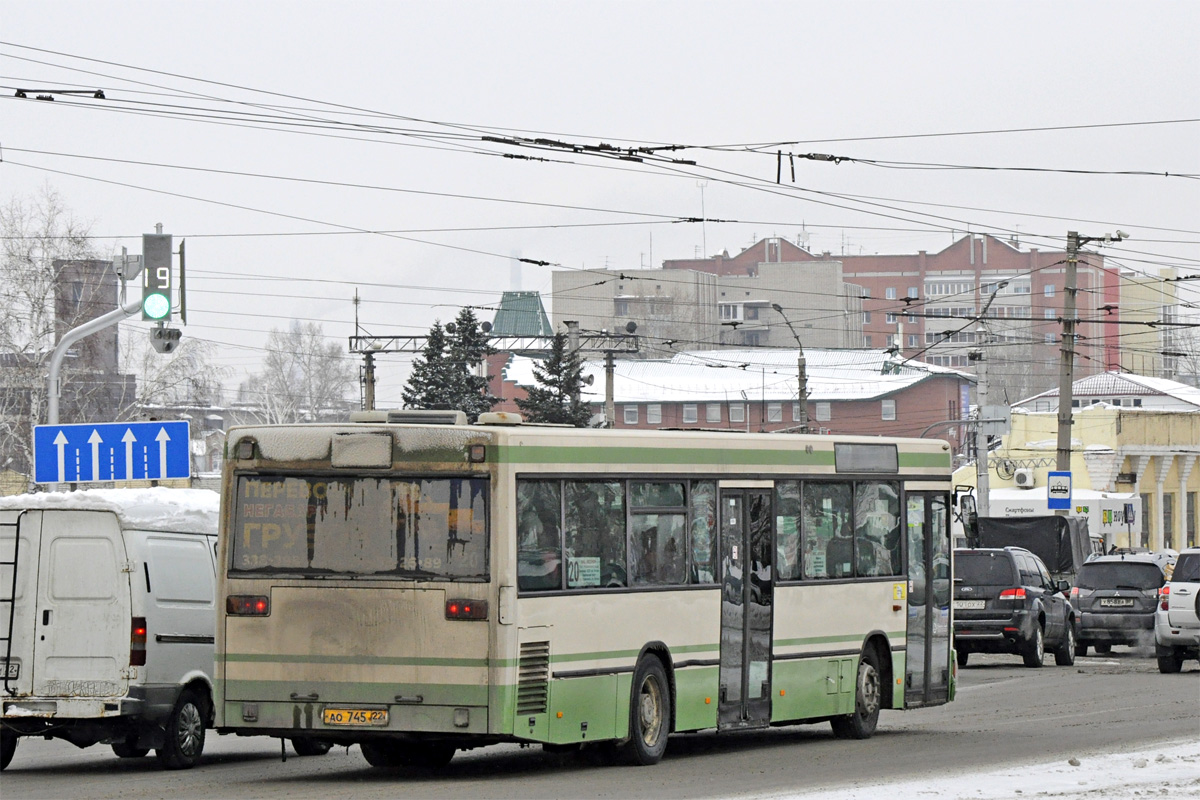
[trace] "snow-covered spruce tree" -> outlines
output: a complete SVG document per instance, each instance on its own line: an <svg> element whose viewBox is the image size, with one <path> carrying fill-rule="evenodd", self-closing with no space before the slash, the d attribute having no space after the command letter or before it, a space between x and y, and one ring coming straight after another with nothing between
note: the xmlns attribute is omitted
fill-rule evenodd
<svg viewBox="0 0 1200 800"><path fill-rule="evenodd" d="M450 404L456 398L455 377L449 368L446 350L446 333L440 322L435 322L430 331L421 354L414 360L411 374L401 396L406 408L418 409L443 410L455 408Z"/></svg>
<svg viewBox="0 0 1200 800"><path fill-rule="evenodd" d="M533 367L537 385L527 388L527 399L518 399L517 404L523 414L532 422L567 424L577 427L587 427L592 413L587 404L578 399L583 386L582 364L577 352L567 352L567 336L561 332L555 335L549 356L542 365Z"/></svg>
<svg viewBox="0 0 1200 800"><path fill-rule="evenodd" d="M472 421L495 405L497 398L488 393L489 377L484 369L484 375L477 374L477 365L486 364L486 358L497 352L489 343L487 333L482 330L478 321L470 308L462 308L454 322L454 327L448 342L448 359L456 376L457 390L455 394L457 404L451 407L464 411Z"/></svg>

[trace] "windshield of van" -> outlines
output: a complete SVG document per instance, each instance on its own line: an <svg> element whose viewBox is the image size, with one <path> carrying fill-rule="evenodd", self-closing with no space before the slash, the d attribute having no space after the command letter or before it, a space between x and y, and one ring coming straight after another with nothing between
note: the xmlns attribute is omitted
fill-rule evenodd
<svg viewBox="0 0 1200 800"><path fill-rule="evenodd" d="M976 552L970 553L956 552L954 558L954 574L956 583L974 586L987 585L1000 585L1011 586L1018 582L1011 558L1004 552Z"/></svg>
<svg viewBox="0 0 1200 800"><path fill-rule="evenodd" d="M295 477L243 475L238 478L232 519L228 530L232 539L230 573L293 573L305 576L351 576L408 577L421 579L488 580L487 479L478 478L421 478L359 477L355 478Z"/></svg>
<svg viewBox="0 0 1200 800"><path fill-rule="evenodd" d="M1156 589L1164 584L1164 574L1155 564L1134 562L1103 562L1085 564L1079 571L1076 583L1080 589L1110 589L1119 588L1142 589Z"/></svg>

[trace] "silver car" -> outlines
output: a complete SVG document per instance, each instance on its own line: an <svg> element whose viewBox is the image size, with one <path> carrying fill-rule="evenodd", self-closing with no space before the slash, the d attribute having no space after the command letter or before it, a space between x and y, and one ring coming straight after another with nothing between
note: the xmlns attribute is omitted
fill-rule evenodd
<svg viewBox="0 0 1200 800"><path fill-rule="evenodd" d="M1163 673L1180 673L1184 659L1200 659L1200 546L1183 549L1179 555L1170 581L1160 589L1159 601L1155 614L1155 633L1156 653L1159 670Z"/></svg>

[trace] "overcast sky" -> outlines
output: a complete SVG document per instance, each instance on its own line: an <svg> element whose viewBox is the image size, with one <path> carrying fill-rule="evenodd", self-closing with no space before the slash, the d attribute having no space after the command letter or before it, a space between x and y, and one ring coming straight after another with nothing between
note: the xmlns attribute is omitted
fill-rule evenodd
<svg viewBox="0 0 1200 800"><path fill-rule="evenodd" d="M551 266L512 267L513 254L567 268L632 268L741 248L763 235L808 236L812 250L854 254L940 251L965 229L1019 235L1023 245L1062 249L1067 229L1093 235L1121 228L1134 238L1104 252L1130 268L1200 272L1200 181L1187 177L1069 174L1060 170L1200 174L1200 4L1192 2L551 3L88 2L9 2L0 21L0 200L33 196L47 182L93 230L100 253L141 252L140 234L157 224L187 240L189 335L218 342L237 379L258 366L267 332L294 319L316 320L342 345L354 331L354 289L363 296L359 322L371 335L420 334L471 304L485 320L505 289L550 290ZM481 139L547 138L573 145L693 145L636 162L566 149L537 149ZM909 169L804 160L782 160L782 184L775 187L778 150L917 164L1040 168L1049 172ZM397 405L408 359L385 356L380 367L379 405ZM107 99L17 100L15 89L103 88ZM122 335L140 334L147 322L124 325ZM975 136L903 137L996 130ZM701 216L702 204L710 224L672 221Z"/></svg>

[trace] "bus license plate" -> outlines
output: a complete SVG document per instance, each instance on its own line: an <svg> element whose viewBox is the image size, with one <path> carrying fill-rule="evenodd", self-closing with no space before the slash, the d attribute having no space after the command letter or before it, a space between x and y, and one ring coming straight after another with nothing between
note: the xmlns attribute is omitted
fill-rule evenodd
<svg viewBox="0 0 1200 800"><path fill-rule="evenodd" d="M322 717L324 724L339 726L386 726L388 722L388 709L360 709L338 708L324 708Z"/></svg>
<svg viewBox="0 0 1200 800"><path fill-rule="evenodd" d="M986 608L986 600L963 600L954 600L953 607L957 610L978 610Z"/></svg>
<svg viewBox="0 0 1200 800"><path fill-rule="evenodd" d="M1101 598L1099 604L1106 607L1132 607L1135 601L1131 598Z"/></svg>

